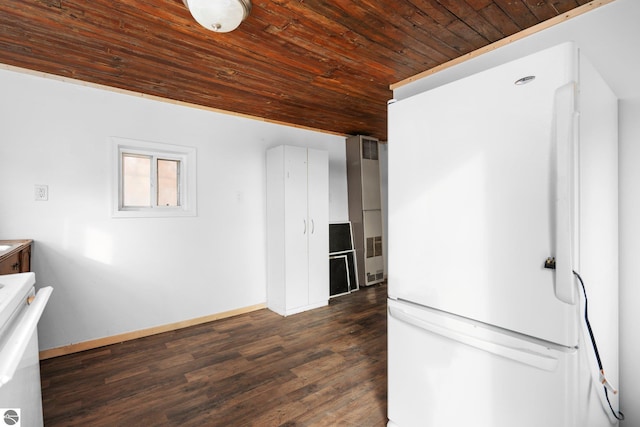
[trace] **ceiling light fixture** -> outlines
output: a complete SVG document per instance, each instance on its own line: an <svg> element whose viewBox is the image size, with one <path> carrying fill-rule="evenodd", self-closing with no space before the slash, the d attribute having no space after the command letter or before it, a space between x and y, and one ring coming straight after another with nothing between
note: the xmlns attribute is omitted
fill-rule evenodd
<svg viewBox="0 0 640 427"><path fill-rule="evenodd" d="M187 7L193 17L199 24L208 29L217 32L230 32L237 28L244 19L249 16L251 9L251 0L182 0Z"/></svg>

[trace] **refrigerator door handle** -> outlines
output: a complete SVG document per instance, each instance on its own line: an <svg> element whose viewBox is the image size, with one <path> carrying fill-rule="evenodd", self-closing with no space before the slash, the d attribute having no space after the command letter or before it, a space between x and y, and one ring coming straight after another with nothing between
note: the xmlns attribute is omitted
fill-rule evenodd
<svg viewBox="0 0 640 427"><path fill-rule="evenodd" d="M573 272L573 256L572 252L573 238L573 227L574 155L574 149L578 117L575 107L575 83L571 82L556 89L554 102L555 118L555 149L556 153L555 178L555 223L556 227L555 240L555 257L556 261L555 274L555 293L557 298L565 303L576 304L576 290Z"/></svg>
<svg viewBox="0 0 640 427"><path fill-rule="evenodd" d="M504 345L484 339L480 337L460 331L419 318L400 309L392 306L388 307L389 315L398 320L421 329L427 332L437 334L445 338L459 342L496 355L500 356L531 366L547 371L555 371L558 364L558 359L547 354L538 353L530 349L521 348Z"/></svg>

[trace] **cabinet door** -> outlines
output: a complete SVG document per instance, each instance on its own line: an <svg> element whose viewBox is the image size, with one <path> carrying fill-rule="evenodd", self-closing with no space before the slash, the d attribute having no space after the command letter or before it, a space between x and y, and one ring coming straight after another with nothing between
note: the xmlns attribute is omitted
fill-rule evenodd
<svg viewBox="0 0 640 427"><path fill-rule="evenodd" d="M285 309L289 310L308 305L308 254L307 237L310 230L310 226L307 215L307 150L303 148L286 146L285 151L285 178L284 182L285 188L285 268L286 272Z"/></svg>
<svg viewBox="0 0 640 427"><path fill-rule="evenodd" d="M0 265L0 274L4 275L5 274L13 274L20 273L20 254L21 253L17 252L10 256L3 261Z"/></svg>
<svg viewBox="0 0 640 427"><path fill-rule="evenodd" d="M310 229L309 234L309 303L312 304L327 301L329 296L329 271L328 256L329 252L328 221L328 154L324 151L308 149L308 205Z"/></svg>

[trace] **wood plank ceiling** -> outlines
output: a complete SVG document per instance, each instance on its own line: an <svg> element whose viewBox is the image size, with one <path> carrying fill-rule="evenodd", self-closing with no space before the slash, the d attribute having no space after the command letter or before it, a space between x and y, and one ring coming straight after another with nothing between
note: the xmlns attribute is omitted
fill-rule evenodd
<svg viewBox="0 0 640 427"><path fill-rule="evenodd" d="M0 4L0 63L251 116L342 134L364 134L386 140L386 103L393 96L388 86L585 4L588 0L254 0L251 15L233 32L221 34L206 30L195 22L181 0L3 0Z"/></svg>

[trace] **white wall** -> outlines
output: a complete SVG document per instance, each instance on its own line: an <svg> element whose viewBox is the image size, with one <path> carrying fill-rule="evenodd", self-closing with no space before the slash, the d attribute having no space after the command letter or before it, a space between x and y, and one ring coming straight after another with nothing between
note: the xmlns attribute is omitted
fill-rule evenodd
<svg viewBox="0 0 640 427"><path fill-rule="evenodd" d="M330 162L330 221L348 220L345 148L343 137L212 112L18 72L0 68L0 239L34 238L33 265L38 285L53 285L54 292L40 324L40 349L47 349L261 304L266 302L265 149L282 143L328 149ZM111 136L189 146L197 148L197 216L184 218L115 219L110 216ZM49 202L34 201L34 184L49 185Z"/></svg>
<svg viewBox="0 0 640 427"><path fill-rule="evenodd" d="M640 366L637 362L640 351L637 328L640 323L640 287L636 284L640 277L640 185L640 120L640 62L637 44L640 39L640 2L636 0L617 0L609 4L501 48L494 50L458 65L394 90L394 98L402 99L524 55L567 41L576 41L583 52L605 78L619 98L619 251L620 255L619 310L620 329L619 340L620 359L619 371L620 407L626 418L620 425L632 427L640 426L640 408L637 404L640 400ZM394 148L391 142L391 156Z"/></svg>
<svg viewBox="0 0 640 427"><path fill-rule="evenodd" d="M620 222L619 226L620 270L620 310L619 314L620 326L620 371L621 407L627 420L622 425L635 426L640 425L640 409L637 404L640 400L640 367L638 363L640 352L640 343L638 329L640 322L639 308L640 300L640 262L640 194L640 119L640 97L630 100L624 100L619 103L620 136L619 149L619 176Z"/></svg>

